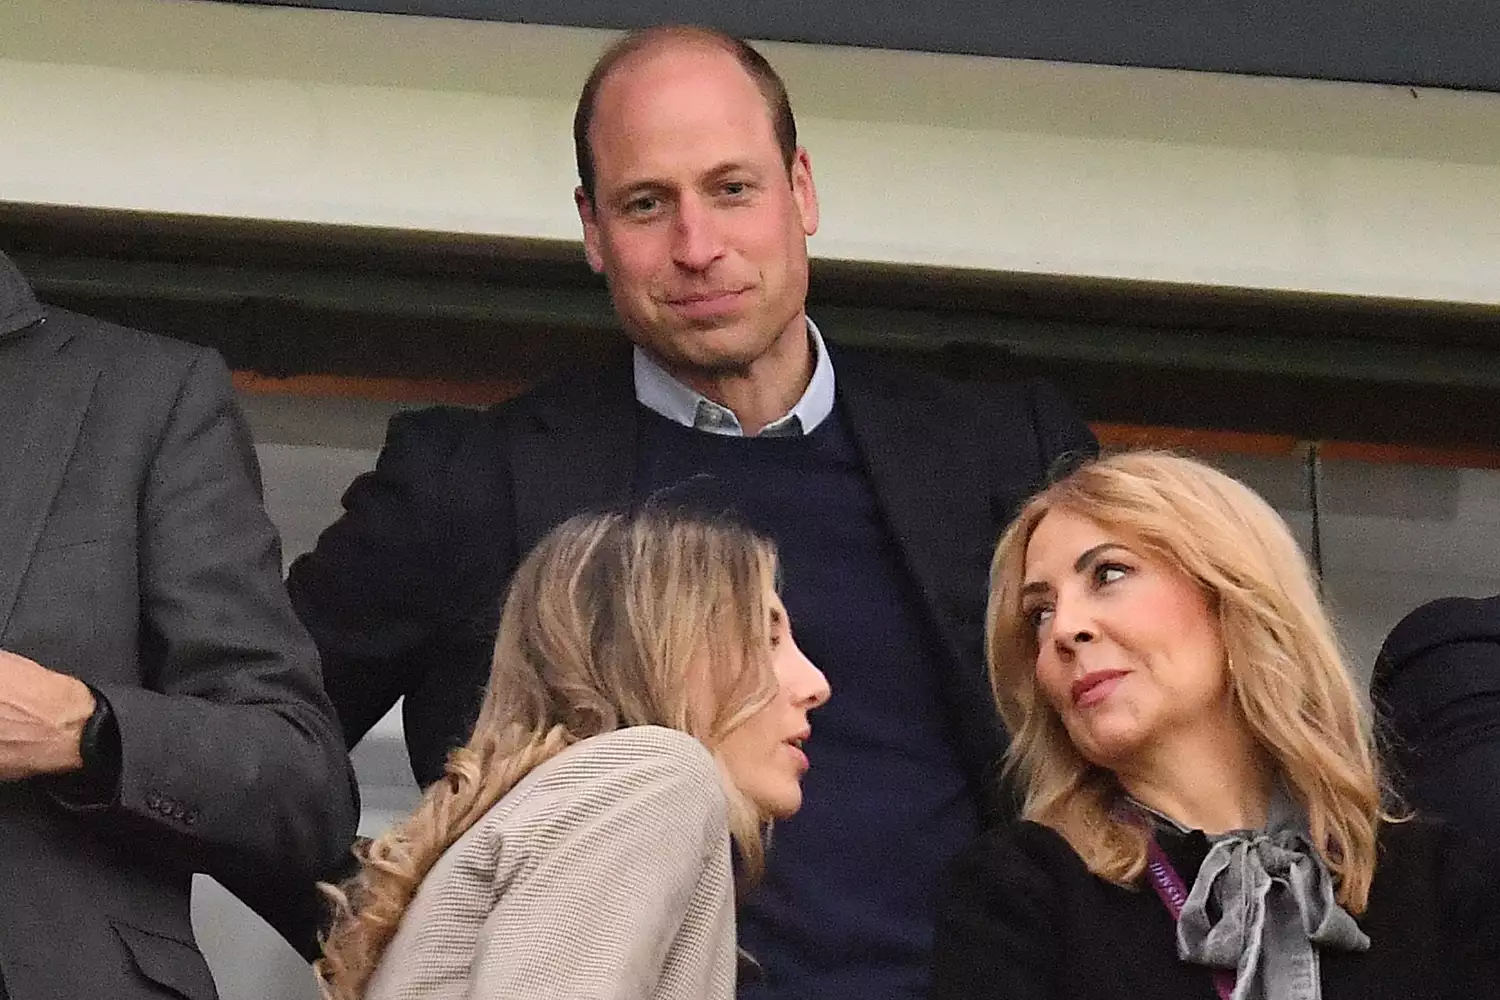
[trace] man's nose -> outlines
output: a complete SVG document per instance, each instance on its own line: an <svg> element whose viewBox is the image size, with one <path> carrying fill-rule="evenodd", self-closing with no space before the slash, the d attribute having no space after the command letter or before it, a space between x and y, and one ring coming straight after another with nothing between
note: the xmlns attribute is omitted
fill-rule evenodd
<svg viewBox="0 0 1500 1000"><path fill-rule="evenodd" d="M711 206L701 199L692 196L681 199L675 223L673 254L676 263L686 269L696 271L706 270L723 252L722 238L716 216Z"/></svg>

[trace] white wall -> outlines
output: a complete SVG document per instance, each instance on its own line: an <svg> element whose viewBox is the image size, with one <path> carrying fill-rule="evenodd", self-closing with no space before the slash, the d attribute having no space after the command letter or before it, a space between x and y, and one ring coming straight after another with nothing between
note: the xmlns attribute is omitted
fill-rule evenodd
<svg viewBox="0 0 1500 1000"><path fill-rule="evenodd" d="M1500 304L1500 95L793 45L764 46L788 78L825 207L815 253L844 259ZM586 30L170 0L9 0L0 7L0 200L575 240L570 115L577 88L607 34Z"/></svg>

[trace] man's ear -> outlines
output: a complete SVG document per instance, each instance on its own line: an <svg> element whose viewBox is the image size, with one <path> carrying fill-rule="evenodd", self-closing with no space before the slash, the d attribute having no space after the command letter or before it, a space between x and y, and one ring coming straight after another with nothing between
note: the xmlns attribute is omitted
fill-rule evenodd
<svg viewBox="0 0 1500 1000"><path fill-rule="evenodd" d="M603 267L595 204L581 185L574 192L575 202L582 226L585 253L588 264L595 273L602 273Z"/></svg>
<svg viewBox="0 0 1500 1000"><path fill-rule="evenodd" d="M797 207L805 235L810 236L814 235L818 228L820 215L817 195L812 175L812 170L809 156L804 147L798 147L790 167L790 179L794 201Z"/></svg>

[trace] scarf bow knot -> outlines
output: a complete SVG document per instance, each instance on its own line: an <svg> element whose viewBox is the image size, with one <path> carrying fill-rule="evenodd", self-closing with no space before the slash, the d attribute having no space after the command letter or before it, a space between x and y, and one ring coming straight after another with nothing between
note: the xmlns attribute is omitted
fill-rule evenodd
<svg viewBox="0 0 1500 1000"><path fill-rule="evenodd" d="M1236 831L1210 838L1211 847L1187 896L1177 927L1178 956L1192 963L1236 971L1236 986L1231 1000L1321 1000L1317 946L1364 952L1370 945L1369 939L1336 900L1332 876L1310 844L1304 824L1283 796L1275 797L1266 831Z"/></svg>

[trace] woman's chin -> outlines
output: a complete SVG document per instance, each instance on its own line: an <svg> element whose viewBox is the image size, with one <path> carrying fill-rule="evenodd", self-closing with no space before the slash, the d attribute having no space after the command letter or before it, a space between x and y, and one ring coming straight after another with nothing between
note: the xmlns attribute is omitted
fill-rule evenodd
<svg viewBox="0 0 1500 1000"><path fill-rule="evenodd" d="M775 794L767 795L755 804L761 813L767 820L785 820L796 814L802 806L803 798L799 784L789 789L777 790Z"/></svg>
<svg viewBox="0 0 1500 1000"><path fill-rule="evenodd" d="M1127 761L1136 756L1146 740L1146 734L1137 726L1125 723L1110 724L1109 720L1097 720L1094 724L1072 734L1074 743L1083 757L1096 766L1114 770Z"/></svg>
<svg viewBox="0 0 1500 1000"><path fill-rule="evenodd" d="M794 800L788 799L778 804L770 810L771 818L777 820L785 820L790 818L800 811L802 804L800 793Z"/></svg>

